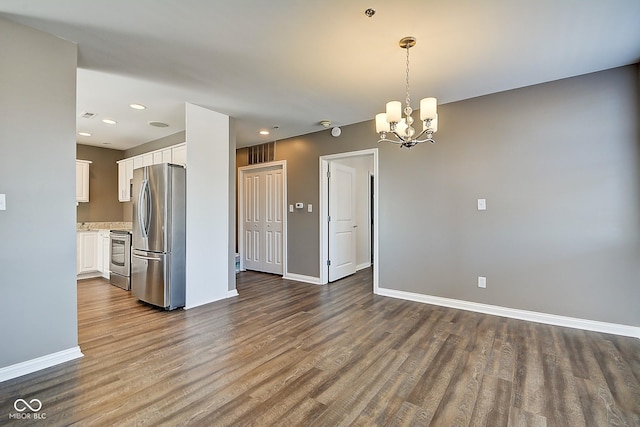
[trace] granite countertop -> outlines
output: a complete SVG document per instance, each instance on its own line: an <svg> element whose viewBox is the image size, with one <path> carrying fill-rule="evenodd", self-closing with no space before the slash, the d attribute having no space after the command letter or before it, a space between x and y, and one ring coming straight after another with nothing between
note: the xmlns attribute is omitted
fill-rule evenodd
<svg viewBox="0 0 640 427"><path fill-rule="evenodd" d="M126 230L131 231L132 227L132 222L124 222L87 222L77 223L77 231L85 231L108 230Z"/></svg>

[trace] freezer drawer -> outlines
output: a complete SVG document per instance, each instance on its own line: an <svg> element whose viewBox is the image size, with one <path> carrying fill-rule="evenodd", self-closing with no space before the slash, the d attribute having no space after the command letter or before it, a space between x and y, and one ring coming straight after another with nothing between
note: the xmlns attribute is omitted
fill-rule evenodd
<svg viewBox="0 0 640 427"><path fill-rule="evenodd" d="M172 264L172 257L170 253L157 253L135 250L132 251L131 288L132 294L141 300L150 304L170 310L185 306L185 292L184 269Z"/></svg>

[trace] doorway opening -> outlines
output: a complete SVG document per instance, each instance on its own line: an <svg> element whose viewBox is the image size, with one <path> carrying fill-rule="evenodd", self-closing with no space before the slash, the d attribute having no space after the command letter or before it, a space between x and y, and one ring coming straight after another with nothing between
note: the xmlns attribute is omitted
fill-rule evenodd
<svg viewBox="0 0 640 427"><path fill-rule="evenodd" d="M370 149L320 157L320 267L320 284L326 284L364 268L373 267L373 281L374 293L378 287L378 202L376 196L378 192L378 149Z"/></svg>

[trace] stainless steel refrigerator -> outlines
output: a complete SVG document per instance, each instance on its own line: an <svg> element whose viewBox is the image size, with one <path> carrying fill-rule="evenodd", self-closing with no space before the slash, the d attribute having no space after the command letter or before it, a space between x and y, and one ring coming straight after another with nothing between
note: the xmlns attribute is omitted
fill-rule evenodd
<svg viewBox="0 0 640 427"><path fill-rule="evenodd" d="M164 163L135 169L133 175L133 195L131 282L131 293L143 301L168 310L184 307L185 303L186 206L186 171L182 166Z"/></svg>

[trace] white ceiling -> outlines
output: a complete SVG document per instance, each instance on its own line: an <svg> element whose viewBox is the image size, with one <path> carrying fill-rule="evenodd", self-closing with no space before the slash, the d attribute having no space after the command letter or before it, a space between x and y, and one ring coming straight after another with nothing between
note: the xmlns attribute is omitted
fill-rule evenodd
<svg viewBox="0 0 640 427"><path fill-rule="evenodd" d="M97 113L94 119L77 118L77 130L92 132L92 138L78 137L78 142L122 150L184 130L184 101L194 103L236 118L238 147L322 130L319 121L327 119L340 126L372 119L388 100L404 100L405 51L397 46L400 38L409 35L417 37L417 45L411 49L411 93L415 109L421 97L436 96L440 104L639 62L640 58L640 1L636 0L322 0L89 0L0 0L0 16L79 43L77 111ZM131 102L146 104L147 110L137 111L127 107ZM149 120L170 123L166 129L148 126ZM280 128L267 137L258 135L260 129L272 129L276 124ZM102 124L101 118L117 119L117 125ZM373 7L377 13L369 19L363 11Z"/></svg>

